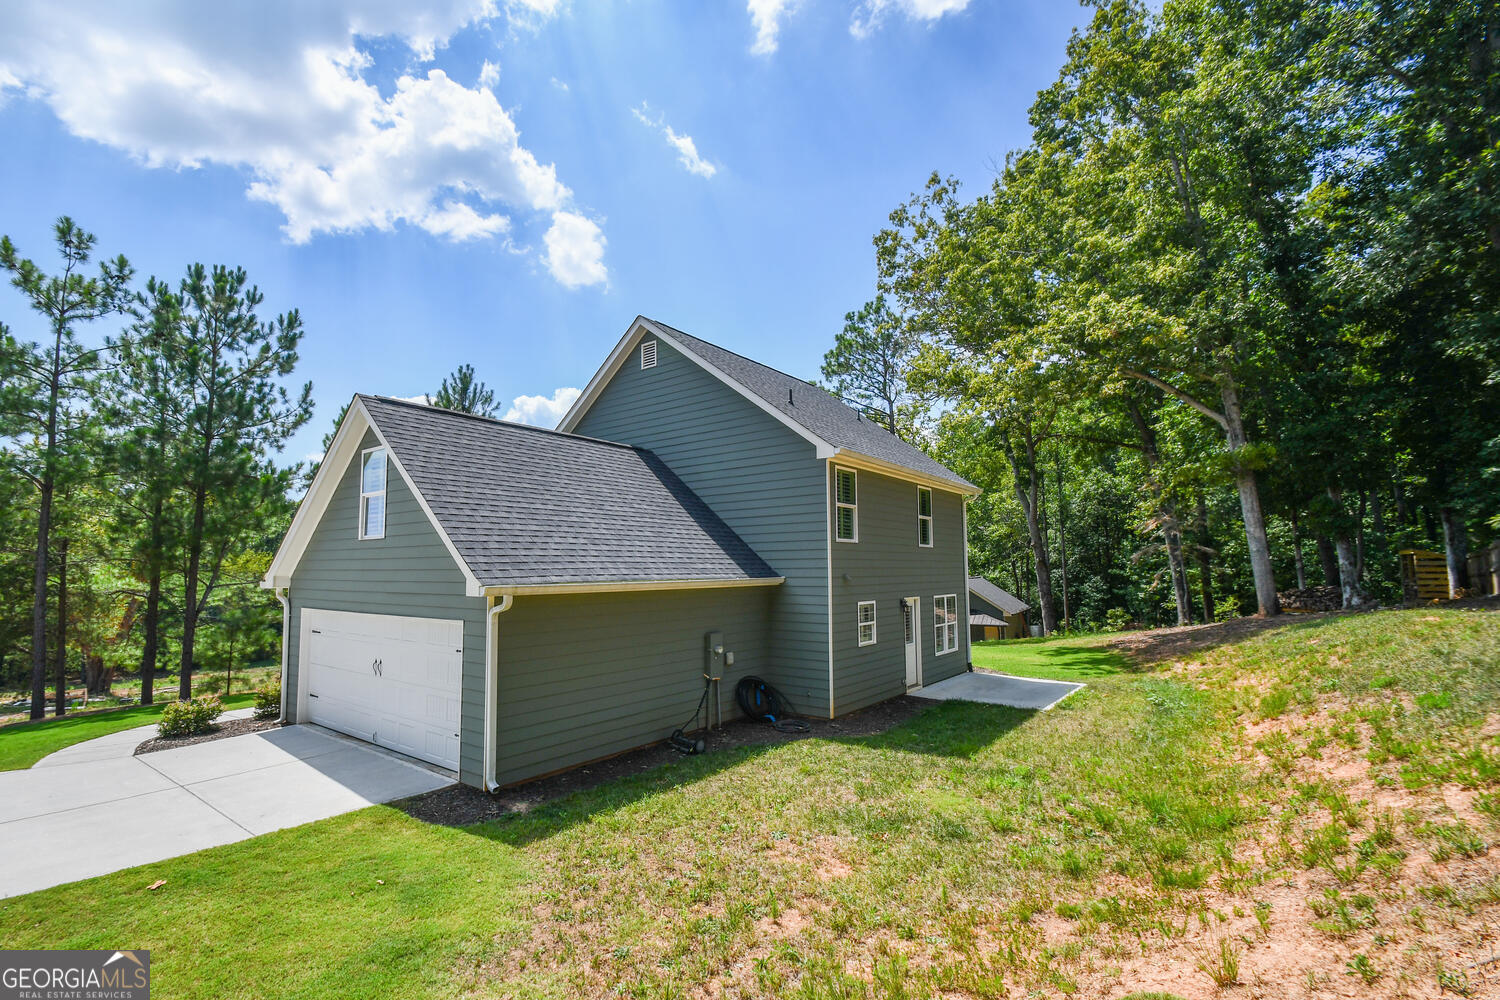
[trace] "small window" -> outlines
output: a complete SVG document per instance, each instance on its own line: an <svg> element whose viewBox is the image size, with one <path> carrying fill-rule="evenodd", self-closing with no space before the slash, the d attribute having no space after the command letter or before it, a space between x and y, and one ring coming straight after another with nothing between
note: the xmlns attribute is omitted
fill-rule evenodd
<svg viewBox="0 0 1500 1000"><path fill-rule="evenodd" d="M835 471L836 489L836 539L842 542L856 542L858 538L857 495L857 475L855 471L836 467Z"/></svg>
<svg viewBox="0 0 1500 1000"><path fill-rule="evenodd" d="M932 494L930 489L923 487L917 487L918 513L917 530L919 546L928 547L933 546L932 523Z"/></svg>
<svg viewBox="0 0 1500 1000"><path fill-rule="evenodd" d="M876 602L872 601L858 602L858 646L872 645L876 643Z"/></svg>
<svg viewBox="0 0 1500 1000"><path fill-rule="evenodd" d="M385 448L374 448L363 451L360 484L359 539L376 539L384 537L386 509L387 459Z"/></svg>
<svg viewBox="0 0 1500 1000"><path fill-rule="evenodd" d="M641 367L643 370L655 367L657 359L657 340L642 341L641 348Z"/></svg>
<svg viewBox="0 0 1500 1000"><path fill-rule="evenodd" d="M954 651L958 648L958 624L956 595L936 595L934 602L935 641L937 656Z"/></svg>

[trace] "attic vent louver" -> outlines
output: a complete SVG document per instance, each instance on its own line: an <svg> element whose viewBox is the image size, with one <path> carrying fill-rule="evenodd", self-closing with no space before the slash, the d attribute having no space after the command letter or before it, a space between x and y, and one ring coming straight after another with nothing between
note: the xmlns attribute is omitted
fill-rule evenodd
<svg viewBox="0 0 1500 1000"><path fill-rule="evenodd" d="M648 340L641 343L641 367L643 370L655 367L657 359L657 340Z"/></svg>

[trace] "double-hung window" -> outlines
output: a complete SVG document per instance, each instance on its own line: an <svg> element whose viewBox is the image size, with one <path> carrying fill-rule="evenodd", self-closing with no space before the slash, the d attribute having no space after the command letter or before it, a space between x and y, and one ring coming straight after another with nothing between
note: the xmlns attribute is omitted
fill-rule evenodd
<svg viewBox="0 0 1500 1000"><path fill-rule="evenodd" d="M924 487L917 487L917 536L919 545L923 547L933 547L932 491Z"/></svg>
<svg viewBox="0 0 1500 1000"><path fill-rule="evenodd" d="M876 641L876 602L872 601L858 602L858 646L874 645Z"/></svg>
<svg viewBox="0 0 1500 1000"><path fill-rule="evenodd" d="M858 542L857 487L857 473L852 469L835 468L836 530L836 540L843 542Z"/></svg>
<svg viewBox="0 0 1500 1000"><path fill-rule="evenodd" d="M958 623L956 594L934 596L935 647L937 656L954 651L958 648Z"/></svg>
<svg viewBox="0 0 1500 1000"><path fill-rule="evenodd" d="M387 456L385 448L378 447L365 450L362 454L359 513L359 536L360 540L383 538L385 533L386 513Z"/></svg>

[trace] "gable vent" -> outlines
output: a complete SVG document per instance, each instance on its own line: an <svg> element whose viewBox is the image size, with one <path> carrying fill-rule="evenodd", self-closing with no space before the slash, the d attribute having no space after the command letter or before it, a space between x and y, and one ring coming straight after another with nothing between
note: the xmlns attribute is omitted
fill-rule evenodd
<svg viewBox="0 0 1500 1000"><path fill-rule="evenodd" d="M657 359L657 340L648 340L641 343L641 369L647 369L655 367Z"/></svg>

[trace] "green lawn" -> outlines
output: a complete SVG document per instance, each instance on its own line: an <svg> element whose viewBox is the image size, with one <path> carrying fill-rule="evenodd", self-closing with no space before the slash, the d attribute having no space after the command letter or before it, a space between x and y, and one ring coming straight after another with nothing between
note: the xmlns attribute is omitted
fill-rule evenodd
<svg viewBox="0 0 1500 1000"><path fill-rule="evenodd" d="M0 727L0 771L28 768L50 753L71 745L118 731L151 724L158 720L165 700L152 705L90 712L76 712L38 722L18 723ZM253 694L236 694L224 700L225 709L246 707L253 703Z"/></svg>
<svg viewBox="0 0 1500 1000"><path fill-rule="evenodd" d="M150 947L160 997L680 997L699 995L824 998L1060 996L1082 989L1115 997L1148 987L1131 975L1178 970L1171 992L1194 997L1212 992L1205 955L1230 953L1269 995L1301 995L1309 980L1343 985L1356 973L1394 994L1470 989L1482 973L1462 969L1493 952L1484 927L1500 922L1500 874L1488 856L1500 809L1500 614L1425 609L1298 622L1198 654L1192 668L1125 661L1102 638L976 646L977 665L1088 681L1089 686L1047 714L948 702L883 735L749 747L693 758L466 831L431 827L387 806L0 903L0 938L10 947ZM1318 771L1353 759L1369 769L1356 778ZM1397 810L1373 807L1371 787L1403 797ZM1473 810L1443 812L1455 789L1473 798ZM1291 943L1274 962L1260 957L1272 941Z"/></svg>
<svg viewBox="0 0 1500 1000"><path fill-rule="evenodd" d="M1105 637L1092 636L1080 638L995 640L972 643L972 661L976 667L1019 676L1046 678L1088 683L1095 678L1117 674L1129 666L1128 659L1109 648Z"/></svg>

